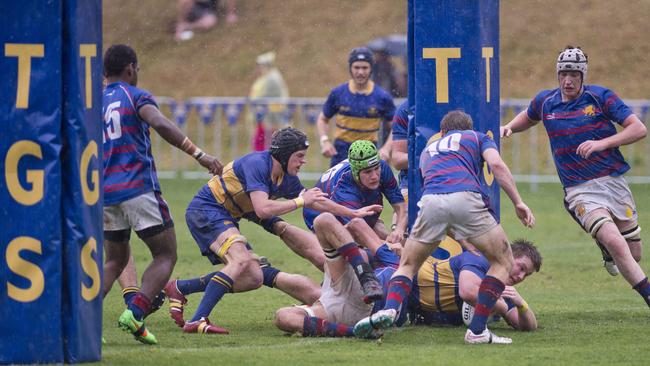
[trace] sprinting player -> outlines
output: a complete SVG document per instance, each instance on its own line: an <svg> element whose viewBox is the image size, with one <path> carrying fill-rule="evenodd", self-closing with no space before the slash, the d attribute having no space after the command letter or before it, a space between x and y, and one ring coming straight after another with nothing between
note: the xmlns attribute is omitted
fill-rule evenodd
<svg viewBox="0 0 650 366"><path fill-rule="evenodd" d="M330 168L347 158L347 154L351 143L357 140L367 140L377 143L381 123L386 124L392 120L395 109L393 100L389 93L382 89L370 80L373 64L372 52L366 47L352 49L348 59L351 80L332 89L317 120L317 127L321 145L322 153L325 157L331 158ZM328 135L328 128L329 120L336 115L336 128L334 144L330 142Z"/></svg>
<svg viewBox="0 0 650 366"><path fill-rule="evenodd" d="M413 284L413 288L408 301L408 307L409 317L412 323L418 325L463 325L463 319L461 313L463 302L473 305L477 303L480 285L482 280L488 272L490 265L486 257L479 253L465 252L440 262L435 257L429 257L420 268ZM531 331L537 329L537 321L534 313L514 287L535 272L541 270L542 258L536 247L526 240L519 239L514 241L511 245L514 261L512 268L504 282L506 286L501 298L496 303L492 312L502 317L515 329L525 331Z"/></svg>
<svg viewBox="0 0 650 366"><path fill-rule="evenodd" d="M104 267L103 288L107 293L128 262L130 253L129 240L132 228L152 252L153 260L142 275L142 287L119 318L118 323L121 328L132 333L138 341L148 344L157 344L155 336L145 328L143 319L150 311L152 299L160 293L168 280L176 262L176 242L172 219L166 202L162 197L151 149L149 127L153 127L166 141L189 154L213 174L219 174L222 169L221 163L194 145L177 126L162 115L151 94L136 87L139 67L135 51L127 45L113 45L104 54L104 75L108 84L103 94L104 138L104 247L106 255Z"/></svg>
<svg viewBox="0 0 650 366"><path fill-rule="evenodd" d="M238 224L239 218L253 213L263 221L295 210L303 206L351 217L363 217L374 213L374 208L363 208L352 210L332 202L317 188L305 190L297 176L299 170L305 163L306 150L309 146L306 136L298 130L288 127L280 130L273 135L270 151L251 153L226 165L221 175L213 177L196 195L186 210L186 222L203 255L214 265L223 263L224 267L211 277L199 306L191 320L184 324L183 331L189 333L223 333L222 329L212 325L207 317L225 293L232 292L243 292L257 289L263 284L265 277L257 257L245 237L240 234ZM277 201L284 197L286 201Z"/></svg>
<svg viewBox="0 0 650 366"><path fill-rule="evenodd" d="M367 248L373 244L376 248L385 241L391 243L401 243L407 223L404 200L398 189L396 180L388 164L379 159L377 148L372 142L365 140L354 141L349 148L349 158L326 171L315 186L326 194L335 202L351 209L359 209L365 206L373 206L378 208L378 212L362 219L352 219L326 212L322 213L306 208L302 211L306 226L315 231L327 259L340 254L350 264L362 287L364 302L369 303L381 299L383 293L379 284L374 276L370 265L361 254L356 242ZM398 224L392 232L388 233L379 219L384 196L388 200L398 217ZM316 230L315 222L318 218L320 230Z"/></svg>
<svg viewBox="0 0 650 366"><path fill-rule="evenodd" d="M637 262L641 260L642 244L637 212L632 194L623 175L630 169L619 150L619 146L630 144L644 138L647 132L646 127L625 103L611 90L597 85L586 85L588 64L587 55L579 48L568 46L558 56L556 66L559 88L541 91L531 102L527 110L523 111L501 129L502 136L509 137L514 133L523 131L542 121L548 135L557 171L565 191L564 201L566 209L585 231L591 235L602 250L605 267L611 275L617 275L620 271L625 279L642 297L650 307L650 284L645 273ZM623 128L618 132L613 122L619 124Z"/></svg>
<svg viewBox="0 0 650 366"><path fill-rule="evenodd" d="M391 277L385 308L355 324L355 335L362 338L372 334L375 328L384 329L390 327L399 316L403 301L408 297L412 287L412 279L422 264L438 245L450 228L458 239L467 239L483 253L490 263L490 267L479 288L475 315L465 336L465 343L512 343L511 339L497 336L487 329L486 322L496 302L504 291L505 284L513 264L512 253L505 233L488 209L480 185L479 175L485 161L500 185L512 201L518 217L526 227L534 226L534 217L531 211L521 199L509 169L501 158L493 140L485 134L472 130L472 119L468 114L457 110L446 113L441 122L441 138L430 142L421 155L420 165L424 178L423 194L419 203L420 210L402 254L399 268Z"/></svg>

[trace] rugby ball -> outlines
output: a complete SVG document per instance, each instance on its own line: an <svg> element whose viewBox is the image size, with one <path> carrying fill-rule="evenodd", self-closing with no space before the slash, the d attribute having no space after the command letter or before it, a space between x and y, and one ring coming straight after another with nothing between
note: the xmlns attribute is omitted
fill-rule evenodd
<svg viewBox="0 0 650 366"><path fill-rule="evenodd" d="M464 301L461 310L461 316L463 321L466 326L469 326L473 318L475 307L468 303Z"/></svg>

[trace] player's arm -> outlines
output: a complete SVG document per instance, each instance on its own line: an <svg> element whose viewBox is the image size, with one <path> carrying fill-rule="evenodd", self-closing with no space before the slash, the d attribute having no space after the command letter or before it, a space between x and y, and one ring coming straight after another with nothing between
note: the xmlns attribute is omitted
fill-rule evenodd
<svg viewBox="0 0 650 366"><path fill-rule="evenodd" d="M504 319L514 328L523 331L533 331L537 329L537 321L534 312L513 286L506 286L502 296L509 299L515 306L507 311L504 316Z"/></svg>
<svg viewBox="0 0 650 366"><path fill-rule="evenodd" d="M328 119L322 111L318 117L316 125L322 152L323 155L327 157L331 157L335 155L336 151L328 136L329 124L329 117Z"/></svg>
<svg viewBox="0 0 650 366"><path fill-rule="evenodd" d="M505 125L500 127L500 133L501 137L510 137L514 133L524 131L529 128L535 125L539 121L534 121L529 118L528 114L526 109L524 109L509 122Z"/></svg>
<svg viewBox="0 0 650 366"><path fill-rule="evenodd" d="M336 216L346 217L351 218L361 218L379 213L383 210L381 205L371 205L363 207L356 209L349 208L329 199L325 199L317 202L309 208L322 212L328 212Z"/></svg>
<svg viewBox="0 0 650 366"><path fill-rule="evenodd" d="M317 188L311 188L313 189L306 190L298 197L291 200L281 200L283 201L269 199L268 193L263 191L251 191L249 194L255 214L262 220L270 218L274 216L279 216L295 210L301 207L305 206L309 208L315 209L314 205L322 201L328 201L327 195Z"/></svg>
<svg viewBox="0 0 650 366"><path fill-rule="evenodd" d="M386 239L387 242L392 243L399 243L403 240L407 225L408 221L408 214L407 206L405 202L391 204L391 205L396 215L396 221L394 229L389 234Z"/></svg>
<svg viewBox="0 0 650 366"><path fill-rule="evenodd" d="M535 223L535 218L531 210L523 201L518 191L512 175L509 169L496 149L492 148L489 148L483 151L482 155L485 161L488 165L502 189L504 190L514 205L516 213L522 224L528 227L533 227Z"/></svg>
<svg viewBox="0 0 650 366"><path fill-rule="evenodd" d="M408 169L408 153L407 148L408 144L407 140L393 140L391 148L390 163L392 167L399 170L403 170Z"/></svg>
<svg viewBox="0 0 650 366"><path fill-rule="evenodd" d="M156 106L150 104L146 104L138 109L138 113L139 117L152 127L163 138L169 143L187 153L193 157L204 167L211 173L216 175L221 174L223 167L219 160L212 156L204 152L190 141L188 137L177 126L164 116Z"/></svg>
<svg viewBox="0 0 650 366"><path fill-rule="evenodd" d="M380 159L389 162L391 158L392 149L393 141L392 134L389 134L389 136L382 147L379 150Z"/></svg>
<svg viewBox="0 0 650 366"><path fill-rule="evenodd" d="M617 133L601 140L590 140L582 142L577 149L577 154L586 159L593 153L633 143L643 138L647 135L647 128L639 118L634 114L630 114L623 122L621 125L623 129Z"/></svg>

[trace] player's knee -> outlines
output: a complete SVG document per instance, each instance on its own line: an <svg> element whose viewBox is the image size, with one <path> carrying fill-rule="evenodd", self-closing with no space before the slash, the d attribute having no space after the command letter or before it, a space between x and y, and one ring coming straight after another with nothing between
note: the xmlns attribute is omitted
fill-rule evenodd
<svg viewBox="0 0 650 366"><path fill-rule="evenodd" d="M361 218L352 218L354 219L350 220L346 226L349 231L353 232L360 232L369 227L365 220Z"/></svg>
<svg viewBox="0 0 650 366"><path fill-rule="evenodd" d="M332 214L328 212L324 212L317 216L314 220L313 226L316 231L323 230L324 230L330 227L337 221L336 217Z"/></svg>
<svg viewBox="0 0 650 366"><path fill-rule="evenodd" d="M252 258L246 261L245 266L246 266L245 273L248 280L250 289L256 289L262 286L264 281L264 276L262 270L260 269L259 262Z"/></svg>
<svg viewBox="0 0 650 366"><path fill-rule="evenodd" d="M274 325L278 328L284 331L290 332L292 330L290 326L291 312L291 307L284 307L286 308L281 308L276 311L274 321Z"/></svg>
<svg viewBox="0 0 650 366"><path fill-rule="evenodd" d="M606 213L599 210L589 216L584 223L585 229L593 238L597 239L597 236L601 229L608 223L613 223L612 218Z"/></svg>

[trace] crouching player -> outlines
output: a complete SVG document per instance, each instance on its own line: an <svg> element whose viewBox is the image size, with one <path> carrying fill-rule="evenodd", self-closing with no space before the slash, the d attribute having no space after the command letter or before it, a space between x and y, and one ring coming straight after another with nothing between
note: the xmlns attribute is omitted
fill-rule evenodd
<svg viewBox="0 0 650 366"><path fill-rule="evenodd" d="M259 288L270 276L265 276L258 259L245 237L239 233L238 222L242 216L253 214L264 220L290 212L304 206L352 217L361 217L374 213L366 208L352 210L330 201L322 191L316 188L305 191L297 176L299 170L304 164L308 142L304 133L292 128L285 128L278 131L272 138L270 151L251 153L226 165L221 175L213 177L198 193L191 202L186 212L186 220L191 233L202 253L215 265L223 263L224 267L210 278L203 297L192 319L184 324L183 331L189 333L225 333L224 329L211 325L208 319L209 314L224 295L229 292L244 292ZM170 301L183 301L176 298L166 291ZM277 201L284 197L286 201Z"/></svg>
<svg viewBox="0 0 650 366"><path fill-rule="evenodd" d="M310 306L282 308L276 313L276 325L282 330L301 333L305 336L352 336L352 324L371 313L373 300L376 306L383 306L383 289L376 276L397 265L399 258L388 249L389 245L401 249L400 243L406 224L406 208L395 179L388 165L379 159L376 147L369 141L360 140L353 143L349 150L349 160L338 164L323 175L317 186L330 194L331 200L352 208L374 204L379 208L385 195L398 215L398 226L390 233L386 233L379 219L379 213L360 219L349 219L329 213L319 214L307 208L303 212L306 225L315 232L326 256L325 275L320 300ZM369 249L371 260L379 270L373 270L357 243Z"/></svg>

